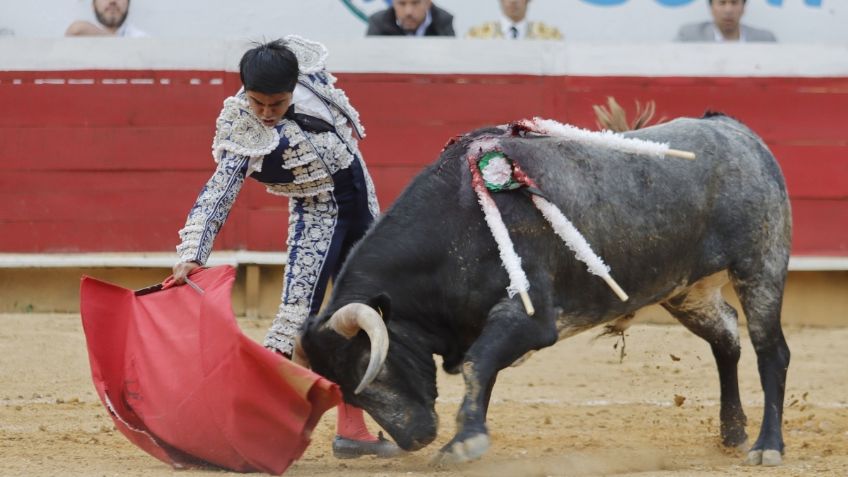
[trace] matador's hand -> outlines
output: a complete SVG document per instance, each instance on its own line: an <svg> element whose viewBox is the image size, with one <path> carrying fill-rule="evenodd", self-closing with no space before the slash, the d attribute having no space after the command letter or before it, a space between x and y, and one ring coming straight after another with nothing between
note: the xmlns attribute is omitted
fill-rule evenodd
<svg viewBox="0 0 848 477"><path fill-rule="evenodd" d="M174 265L173 270L173 275L174 283L179 285L184 284L187 276L195 269L200 267L199 263L193 262L181 262Z"/></svg>

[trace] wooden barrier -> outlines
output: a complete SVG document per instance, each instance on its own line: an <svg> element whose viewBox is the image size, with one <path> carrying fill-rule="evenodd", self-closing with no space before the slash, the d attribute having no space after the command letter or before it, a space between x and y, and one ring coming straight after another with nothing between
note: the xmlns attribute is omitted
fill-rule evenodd
<svg viewBox="0 0 848 477"><path fill-rule="evenodd" d="M486 43L457 40L453 42L357 42L329 47L343 58L336 60L339 82L361 113L368 137L360 144L385 209L423 166L435 160L447 139L480 126L539 116L594 129L593 106L613 96L628 109L637 101L655 100L658 117L698 116L708 109L722 111L739 119L763 136L782 164L793 206L793 255L848 256L848 114L848 72L818 61L816 48L783 47L800 56L786 56L784 48L755 46L734 50L668 44L657 48L608 47L550 44L480 46ZM146 252L172 251L189 207L213 169L210 144L222 100L240 87L232 56L239 48L223 43L230 57L208 59L211 46L170 42L120 44L104 41L60 42L0 44L0 216L0 251L9 253ZM267 194L259 184L249 180L215 246L220 250L282 251L285 244L287 200ZM418 58L416 54L445 59L440 62ZM187 70L174 67L184 57ZM367 47L379 53L361 53Z"/></svg>

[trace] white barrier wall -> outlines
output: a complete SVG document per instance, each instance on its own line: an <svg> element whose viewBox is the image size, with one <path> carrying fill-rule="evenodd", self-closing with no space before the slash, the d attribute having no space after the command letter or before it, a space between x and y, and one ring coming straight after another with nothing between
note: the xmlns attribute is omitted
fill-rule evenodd
<svg viewBox="0 0 848 477"><path fill-rule="evenodd" d="M366 14L387 6L388 0L131 0L130 21L152 35L165 38L186 37L254 39L271 38L293 33L323 41L341 40L362 37L366 27L358 12ZM530 19L541 19L560 28L568 40L597 42L666 41L673 39L680 24L709 19L707 0L533 0L530 5ZM743 23L773 31L781 42L800 43L848 43L848 0L749 0ZM0 0L0 29L19 37L30 38L59 37L73 19L93 19L90 0ZM434 2L455 14L454 28L460 36L472 25L497 18L500 14L498 0L438 0Z"/></svg>
<svg viewBox="0 0 848 477"><path fill-rule="evenodd" d="M848 44L819 45L758 43L730 46L718 44L612 44L580 42L530 42L457 40L428 38L410 42L403 38L357 39L348 41L332 40L325 43L329 50L328 67L335 73L464 74L517 74L547 76L568 75L591 76L633 76L656 77L670 76L729 77L848 77ZM236 72L239 59L249 44L243 40L199 39L178 40L163 38L121 39L81 38L30 39L13 38L0 41L0 71L50 71L100 69L111 70L192 70Z"/></svg>

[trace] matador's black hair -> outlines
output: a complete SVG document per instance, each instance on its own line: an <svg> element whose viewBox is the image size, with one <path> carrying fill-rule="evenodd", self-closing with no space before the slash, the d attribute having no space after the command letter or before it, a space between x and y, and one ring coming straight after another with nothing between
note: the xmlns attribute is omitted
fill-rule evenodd
<svg viewBox="0 0 848 477"><path fill-rule="evenodd" d="M299 67L297 58L292 51L285 46L282 40L278 39L267 43L258 43L243 55L239 64L241 80L245 90L254 91L265 94L275 94L283 92L292 92L297 82Z"/></svg>

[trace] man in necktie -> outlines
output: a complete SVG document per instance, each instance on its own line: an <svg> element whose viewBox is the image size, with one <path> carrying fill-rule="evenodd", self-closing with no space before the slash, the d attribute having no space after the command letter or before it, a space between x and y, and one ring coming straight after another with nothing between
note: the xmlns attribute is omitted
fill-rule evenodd
<svg viewBox="0 0 848 477"><path fill-rule="evenodd" d="M471 28L466 35L467 38L490 39L527 39L562 40L562 35L556 27L547 25L541 22L526 20L527 12L530 0L499 0L502 15L500 20L488 22Z"/></svg>
<svg viewBox="0 0 848 477"><path fill-rule="evenodd" d="M448 12L434 5L431 0L394 0L389 8L375 13L368 20L367 36L404 36L413 37L436 36L455 36L453 25L453 16Z"/></svg>

